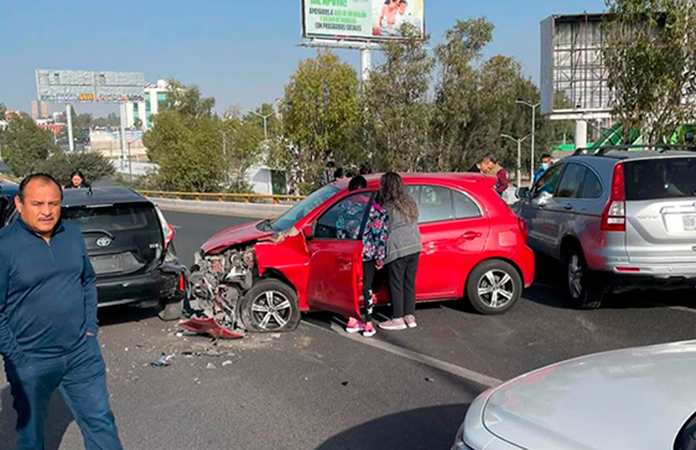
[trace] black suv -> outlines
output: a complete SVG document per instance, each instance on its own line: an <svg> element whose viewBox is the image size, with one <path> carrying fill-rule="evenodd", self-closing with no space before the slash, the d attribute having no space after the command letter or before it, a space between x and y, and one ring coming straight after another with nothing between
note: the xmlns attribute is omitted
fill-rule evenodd
<svg viewBox="0 0 696 450"><path fill-rule="evenodd" d="M158 306L160 319L175 320L181 316L186 283L185 267L179 263L173 245L174 231L158 208L148 199L129 189L121 187L106 187L83 189L69 189L64 192L61 219L80 227L96 275L99 298L99 307L128 304L145 307ZM5 213L8 222L16 219L18 215L10 202L9 214Z"/></svg>
<svg viewBox="0 0 696 450"><path fill-rule="evenodd" d="M1 182L0 180L0 228L2 228L8 218L14 207L13 206L14 198L17 193L18 188L17 184Z"/></svg>

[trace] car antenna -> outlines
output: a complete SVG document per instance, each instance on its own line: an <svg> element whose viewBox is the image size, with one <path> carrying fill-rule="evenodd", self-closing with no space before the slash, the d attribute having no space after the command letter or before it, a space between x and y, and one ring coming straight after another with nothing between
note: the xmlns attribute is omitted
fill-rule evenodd
<svg viewBox="0 0 696 450"><path fill-rule="evenodd" d="M88 189L87 195L89 196L93 196L93 191L91 186L89 186Z"/></svg>

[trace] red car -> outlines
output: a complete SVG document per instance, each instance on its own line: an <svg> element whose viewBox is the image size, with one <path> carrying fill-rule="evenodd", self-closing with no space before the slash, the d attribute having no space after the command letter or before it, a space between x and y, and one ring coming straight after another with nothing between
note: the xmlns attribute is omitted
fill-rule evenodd
<svg viewBox="0 0 696 450"><path fill-rule="evenodd" d="M298 326L301 311L328 310L347 316L359 316L362 242L359 230L379 185L379 176L370 176L366 190L349 192L345 182L332 184L319 189L276 220L254 222L219 233L206 242L197 255L191 278L193 306L206 311L226 328L242 323L247 330L261 332L290 331ZM403 179L419 208L419 221L424 250L421 254L417 279L417 300L421 302L467 298L476 310L484 314L499 314L508 310L519 298L524 288L532 284L535 269L533 251L526 245L527 235L525 225L494 191L495 178L476 174L404 174ZM377 291L378 303L389 303L388 294L383 282ZM352 207L350 217L346 217L348 203Z"/></svg>

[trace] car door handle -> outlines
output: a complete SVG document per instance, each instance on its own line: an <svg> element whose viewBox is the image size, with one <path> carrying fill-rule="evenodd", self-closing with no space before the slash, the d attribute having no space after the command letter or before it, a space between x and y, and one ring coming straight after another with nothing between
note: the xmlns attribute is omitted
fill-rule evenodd
<svg viewBox="0 0 696 450"><path fill-rule="evenodd" d="M466 240L474 240L482 236L482 233L478 232L469 231L469 232L464 233L461 237Z"/></svg>
<svg viewBox="0 0 696 450"><path fill-rule="evenodd" d="M566 204L565 206L564 204L564 209L569 211L574 209L572 204Z"/></svg>

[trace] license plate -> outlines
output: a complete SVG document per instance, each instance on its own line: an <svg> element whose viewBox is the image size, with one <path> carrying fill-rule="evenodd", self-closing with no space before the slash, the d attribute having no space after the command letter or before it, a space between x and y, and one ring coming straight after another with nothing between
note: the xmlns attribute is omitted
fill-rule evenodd
<svg viewBox="0 0 696 450"><path fill-rule="evenodd" d="M101 256L89 258L96 274L102 274L120 272L122 269L121 255L112 255L108 256Z"/></svg>
<svg viewBox="0 0 696 450"><path fill-rule="evenodd" d="M692 232L696 231L696 215L684 215L683 218L684 231L691 232Z"/></svg>

